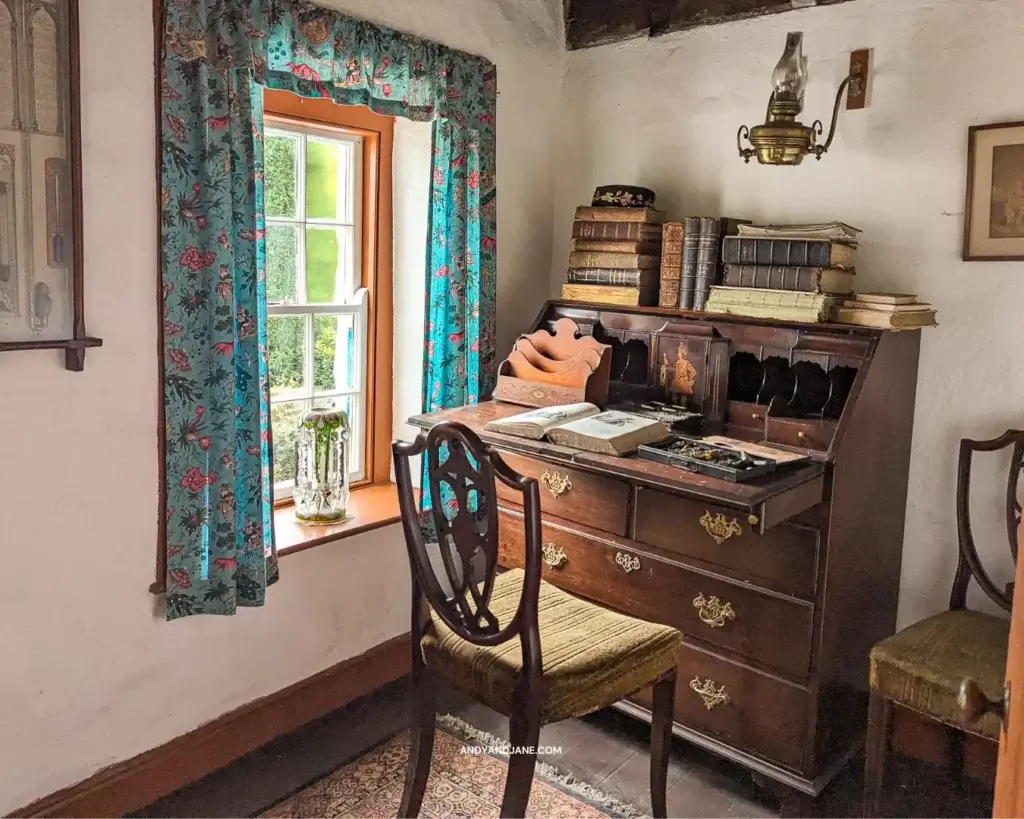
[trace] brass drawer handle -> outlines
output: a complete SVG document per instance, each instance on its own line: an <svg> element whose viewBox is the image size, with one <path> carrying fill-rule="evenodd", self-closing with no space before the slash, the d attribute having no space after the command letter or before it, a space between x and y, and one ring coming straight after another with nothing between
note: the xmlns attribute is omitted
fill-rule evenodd
<svg viewBox="0 0 1024 819"><path fill-rule="evenodd" d="M695 677L689 684L690 688L700 697L709 711L713 710L717 706L731 703L731 700L724 687L715 684L711 679L707 679L702 682L699 677Z"/></svg>
<svg viewBox="0 0 1024 819"><path fill-rule="evenodd" d="M568 558L563 550L554 546L553 544L543 543L541 547L542 555L544 562L552 568L556 569L560 568L568 562Z"/></svg>
<svg viewBox="0 0 1024 819"><path fill-rule="evenodd" d="M562 475L556 471L550 472L546 470L541 476L540 481L543 486L552 496L556 498L572 489L572 483L568 474Z"/></svg>
<svg viewBox="0 0 1024 819"><path fill-rule="evenodd" d="M708 534L720 545L733 536L739 536L743 534L743 530L737 519L729 520L724 514L719 513L713 517L708 510L698 521Z"/></svg>
<svg viewBox="0 0 1024 819"><path fill-rule="evenodd" d="M620 566L627 574L640 569L642 565L638 557L621 552L616 552L615 563Z"/></svg>
<svg viewBox="0 0 1024 819"><path fill-rule="evenodd" d="M712 628L723 628L727 622L736 619L736 613L729 602L722 603L718 597L705 598L703 594L699 594L693 601L693 605L696 610L701 621Z"/></svg>

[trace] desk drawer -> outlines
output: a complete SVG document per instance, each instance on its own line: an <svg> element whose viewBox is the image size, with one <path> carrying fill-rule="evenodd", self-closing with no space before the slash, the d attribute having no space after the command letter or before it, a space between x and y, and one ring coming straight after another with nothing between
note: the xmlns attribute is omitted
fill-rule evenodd
<svg viewBox="0 0 1024 819"><path fill-rule="evenodd" d="M805 689L685 645L680 650L675 702L675 720L682 725L718 739L735 748L753 753L799 772L806 768L807 729L810 695ZM647 688L630 699L646 708L651 709L651 691Z"/></svg>
<svg viewBox="0 0 1024 819"><path fill-rule="evenodd" d="M740 579L749 580L785 594L811 598L814 591L819 540L817 529L784 522L759 535L747 516L738 510L685 500L660 492L640 488L637 498L635 540L666 550L675 552L736 574Z"/></svg>
<svg viewBox="0 0 1024 819"><path fill-rule="evenodd" d="M609 541L604 541L545 522L541 534L546 553L542 577L559 587L634 616L671 625L704 642L717 646L795 679L803 680L808 675L813 621L813 606L717 578ZM499 562L504 566L523 567L525 536L521 517L503 511L499 523Z"/></svg>
<svg viewBox="0 0 1024 819"><path fill-rule="evenodd" d="M573 521L620 536L627 533L629 485L625 482L551 464L527 457L501 452L502 458L517 472L540 481L541 506L544 513ZM498 495L503 500L522 505L521 494L497 481Z"/></svg>

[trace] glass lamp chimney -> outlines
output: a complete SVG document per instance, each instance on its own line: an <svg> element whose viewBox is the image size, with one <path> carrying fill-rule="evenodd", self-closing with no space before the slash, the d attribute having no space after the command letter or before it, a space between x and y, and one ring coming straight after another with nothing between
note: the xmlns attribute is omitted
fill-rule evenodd
<svg viewBox="0 0 1024 819"><path fill-rule="evenodd" d="M790 32L787 36L785 52L773 72L772 80L776 99L780 101L786 101L797 102L802 106L805 91L808 79L807 60L803 53L802 46L803 32Z"/></svg>

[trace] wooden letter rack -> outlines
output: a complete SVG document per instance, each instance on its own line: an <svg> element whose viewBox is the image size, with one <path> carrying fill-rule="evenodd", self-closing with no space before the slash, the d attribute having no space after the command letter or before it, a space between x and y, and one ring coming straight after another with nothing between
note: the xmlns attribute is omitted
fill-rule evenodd
<svg viewBox="0 0 1024 819"><path fill-rule="evenodd" d="M500 366L494 397L499 400L529 407L543 407L588 402L602 407L607 401L610 377L612 348L588 336L579 337L579 326L570 318L562 318L552 325L552 333L542 329L519 338L509 356Z"/></svg>

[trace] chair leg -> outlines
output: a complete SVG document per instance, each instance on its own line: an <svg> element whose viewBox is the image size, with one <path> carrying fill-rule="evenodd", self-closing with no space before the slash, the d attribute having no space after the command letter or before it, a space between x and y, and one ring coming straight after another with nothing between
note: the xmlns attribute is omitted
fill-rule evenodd
<svg viewBox="0 0 1024 819"><path fill-rule="evenodd" d="M500 817L525 817L534 775L540 728L540 713L539 702L536 706L526 697L528 704L515 706L509 720L509 741L511 746L506 783L500 813Z"/></svg>
<svg viewBox="0 0 1024 819"><path fill-rule="evenodd" d="M432 674L421 668L415 683L417 700L410 731L410 745L405 784L398 815L403 819L418 816L421 807L430 770L435 732L436 704L436 683Z"/></svg>
<svg viewBox="0 0 1024 819"><path fill-rule="evenodd" d="M650 796L653 816L657 819L664 819L667 815L666 797L668 768L671 746L676 679L676 672L674 669L655 684L653 689L650 773Z"/></svg>
<svg viewBox="0 0 1024 819"><path fill-rule="evenodd" d="M948 753L948 776L953 791L959 794L963 794L965 790L965 733L955 728L947 727Z"/></svg>
<svg viewBox="0 0 1024 819"><path fill-rule="evenodd" d="M865 753L864 786L862 801L862 817L881 817L881 804L885 777L886 759L890 740L893 706L892 701L885 697L872 691L870 695L868 724Z"/></svg>

